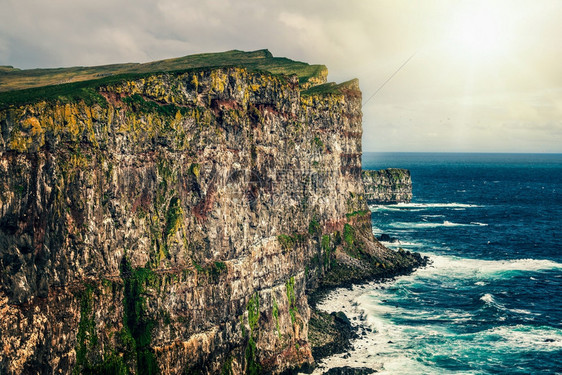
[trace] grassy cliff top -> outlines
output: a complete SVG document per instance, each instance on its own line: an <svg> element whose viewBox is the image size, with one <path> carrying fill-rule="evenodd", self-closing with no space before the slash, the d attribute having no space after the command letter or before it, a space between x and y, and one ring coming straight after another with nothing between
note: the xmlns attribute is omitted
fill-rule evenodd
<svg viewBox="0 0 562 375"><path fill-rule="evenodd" d="M303 88L326 82L327 68L323 65L310 65L306 63L295 61L285 58L275 57L267 50L261 50L250 52L233 50L228 52L199 54L182 57L145 63L132 63L108 65L89 67L80 67L20 70L9 66L0 66L0 92L19 90L87 81L96 81L105 78L120 75L155 73L186 70L195 68L237 66L244 67L248 69L266 71L274 74L297 75Z"/></svg>
<svg viewBox="0 0 562 375"><path fill-rule="evenodd" d="M309 96L331 94L340 94L344 92L352 93L357 96L361 95L359 87L359 80L356 78L339 84L331 82L313 86L301 92L301 96Z"/></svg>

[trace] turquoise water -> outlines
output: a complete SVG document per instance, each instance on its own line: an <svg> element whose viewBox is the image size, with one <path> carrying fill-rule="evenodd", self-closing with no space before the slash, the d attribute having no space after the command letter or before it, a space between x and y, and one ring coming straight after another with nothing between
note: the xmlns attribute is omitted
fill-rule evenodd
<svg viewBox="0 0 562 375"><path fill-rule="evenodd" d="M371 341L361 345L371 345L357 361L362 365L370 365L385 374L551 374L562 373L562 236L560 230L562 222L562 155L498 154L385 154L365 153L363 163L364 169L410 168L414 189L413 203L387 206L373 206L373 230L376 235L386 233L398 239L401 243L388 243L388 247L401 247L428 255L433 261L432 265L413 274L384 284L384 288L374 287L355 295L353 304L361 310L367 326L373 329Z"/></svg>

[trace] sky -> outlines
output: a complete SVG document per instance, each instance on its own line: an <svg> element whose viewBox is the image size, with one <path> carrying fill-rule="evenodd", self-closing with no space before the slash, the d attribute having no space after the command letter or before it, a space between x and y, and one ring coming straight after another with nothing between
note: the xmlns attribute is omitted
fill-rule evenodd
<svg viewBox="0 0 562 375"><path fill-rule="evenodd" d="M49 0L0 0L0 65L10 65L20 68L86 66L127 62L144 62L205 52L217 52L235 49L249 51L268 48L274 55L328 66L330 81L340 82L359 77L363 98L363 151L387 152L562 152L562 1L558 0L336 0L133 0Z"/></svg>

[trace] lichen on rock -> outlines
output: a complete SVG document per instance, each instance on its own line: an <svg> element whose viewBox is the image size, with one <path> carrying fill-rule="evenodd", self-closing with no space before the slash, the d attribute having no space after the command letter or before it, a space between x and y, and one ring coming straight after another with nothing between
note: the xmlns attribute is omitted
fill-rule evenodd
<svg viewBox="0 0 562 375"><path fill-rule="evenodd" d="M6 106L0 112L0 312L1 372L10 374L103 371L142 373L225 373L263 372L280 373L313 362L309 336L310 309L306 295L317 288L391 274L418 264L414 256L390 252L373 238L361 174L361 94L356 81L328 88L302 90L325 79L301 81L298 76L236 67L215 67L154 74L112 80L88 89L96 100L85 100L84 96L52 97Z"/></svg>

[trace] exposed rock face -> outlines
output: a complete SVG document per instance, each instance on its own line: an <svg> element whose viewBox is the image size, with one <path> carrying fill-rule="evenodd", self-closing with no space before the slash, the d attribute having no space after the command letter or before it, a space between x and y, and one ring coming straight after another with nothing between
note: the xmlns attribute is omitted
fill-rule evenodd
<svg viewBox="0 0 562 375"><path fill-rule="evenodd" d="M0 110L0 374L89 372L94 373L231 373L281 372L313 361L308 340L309 307L305 290L383 274L414 265L416 260L408 255L388 251L373 238L361 175L361 94L356 81L302 92L297 78L251 72L241 68L216 68L127 79L98 88L92 100L50 100Z"/></svg>
<svg viewBox="0 0 562 375"><path fill-rule="evenodd" d="M406 203L411 201L412 197L412 184L410 171L405 169L390 168L378 171L366 170L362 171L362 177L365 189L365 197L368 204L387 204Z"/></svg>

